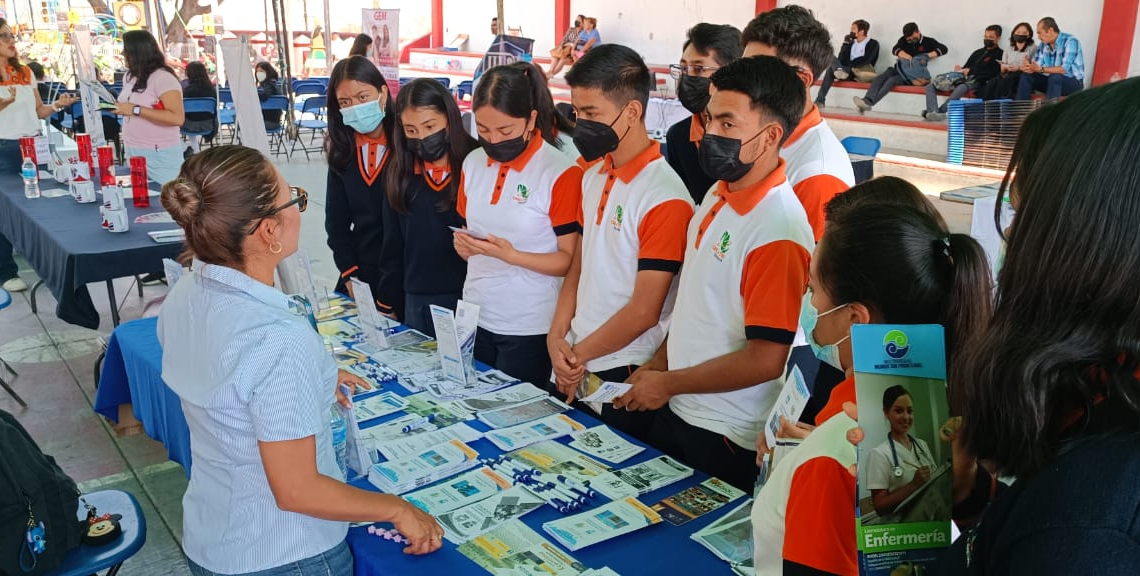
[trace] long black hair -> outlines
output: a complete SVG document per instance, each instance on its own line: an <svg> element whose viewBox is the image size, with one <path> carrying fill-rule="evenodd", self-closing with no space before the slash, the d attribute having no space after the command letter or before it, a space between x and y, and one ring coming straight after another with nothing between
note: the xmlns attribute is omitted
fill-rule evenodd
<svg viewBox="0 0 1140 576"><path fill-rule="evenodd" d="M1034 45L1034 28L1029 22L1021 22L1013 27L1009 41L1010 48L1015 51L1017 51L1016 46L1016 42L1014 38L1019 28L1023 27L1029 31L1025 45L1026 51L1029 47Z"/></svg>
<svg viewBox="0 0 1140 576"><path fill-rule="evenodd" d="M477 142L464 130L460 113L454 97L437 80L429 78L417 78L401 88L395 105L394 124L390 140L390 155L386 169L387 193L390 205L399 213L407 213L410 199L408 195L408 183L418 176L414 175L416 163L420 160L408 147L400 114L407 109L425 107L433 109L446 116L449 143L448 156L450 180L445 193L437 204L437 209L442 212L455 208L462 165L468 153L477 146Z"/></svg>
<svg viewBox="0 0 1140 576"><path fill-rule="evenodd" d="M368 51L369 46L373 43L373 39L368 34L361 33L356 36L350 49L349 56L366 56Z"/></svg>
<svg viewBox="0 0 1140 576"><path fill-rule="evenodd" d="M189 63L186 68L186 76L188 85L196 86L208 90L214 88L209 76L208 72L204 64L197 61Z"/></svg>
<svg viewBox="0 0 1140 576"><path fill-rule="evenodd" d="M389 94L386 81L381 73L372 62L363 57L355 56L339 61L334 67L330 76L327 94L328 135L325 142L325 148L328 164L336 173L344 172L356 157L356 131L344 124L340 105L336 96L340 83L349 80L353 80L376 87L382 95ZM384 132L390 143L392 136L394 118L392 98L388 95L385 107L385 116L382 122Z"/></svg>
<svg viewBox="0 0 1140 576"><path fill-rule="evenodd" d="M946 332L947 353L951 358L982 330L991 317L993 290L988 261L982 248L972 237L962 234L950 234L930 214L916 207L903 204L864 203L852 206L827 222L824 235L815 252L817 280L835 304L861 303L871 311L873 322L895 324L941 324Z"/></svg>
<svg viewBox="0 0 1140 576"><path fill-rule="evenodd" d="M256 64L255 69L264 71L266 74L266 78L265 82L275 81L280 78L278 71L267 61L261 61Z"/></svg>
<svg viewBox="0 0 1140 576"><path fill-rule="evenodd" d="M535 66L526 62L517 62L492 68L482 76L473 93L472 110L477 112L481 108L488 105L502 113L514 118L524 118L529 119L532 111L537 111L536 127L548 143L560 149L559 131L572 136L574 128L570 121L555 110L554 103L543 73Z"/></svg>
<svg viewBox="0 0 1140 576"><path fill-rule="evenodd" d="M904 179L892 176L881 176L861 183L833 197L825 206L825 222L829 222L857 206L868 204L894 204L914 207L933 218L942 230L948 229L943 217L934 204L916 187Z"/></svg>
<svg viewBox="0 0 1140 576"><path fill-rule="evenodd" d="M975 339L962 361L960 382L951 387L952 407L963 416L964 446L979 458L993 460L999 472L1027 478L1046 466L1063 440L1109 432L1140 431L1140 386L1136 374L1140 364L1140 235L1135 232L1140 216L1140 79L1129 79L1082 92L1032 114L1022 126L1016 148L1037 151L1016 155L1013 195L1016 215L1007 237L1005 261L998 278L997 302L993 323Z"/></svg>
<svg viewBox="0 0 1140 576"><path fill-rule="evenodd" d="M150 75L159 69L164 70L174 75L173 69L168 66L156 40L152 34L145 30L132 30L123 34L123 57L129 74L135 81L133 92L140 93L146 90Z"/></svg>

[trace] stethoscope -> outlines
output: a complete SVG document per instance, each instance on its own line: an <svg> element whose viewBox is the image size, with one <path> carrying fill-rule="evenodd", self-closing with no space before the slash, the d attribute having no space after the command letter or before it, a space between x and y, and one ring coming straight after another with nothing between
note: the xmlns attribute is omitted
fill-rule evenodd
<svg viewBox="0 0 1140 576"><path fill-rule="evenodd" d="M903 477L903 470L900 464L893 438L888 434L888 441L889 441L892 454L894 466L893 473L894 477L899 478ZM914 437L908 434L908 436L914 449L915 456L921 464L921 458L922 448Z"/></svg>

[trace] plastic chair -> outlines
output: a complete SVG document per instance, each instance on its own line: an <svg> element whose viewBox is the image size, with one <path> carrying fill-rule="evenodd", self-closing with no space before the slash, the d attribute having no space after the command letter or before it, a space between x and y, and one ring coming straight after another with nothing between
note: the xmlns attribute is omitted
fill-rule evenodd
<svg viewBox="0 0 1140 576"><path fill-rule="evenodd" d="M284 145L284 122L283 118L274 126L267 126L267 133L275 155L284 153L288 156L288 152ZM278 95L268 97L261 105L261 111L279 111L283 117L289 106L288 97Z"/></svg>
<svg viewBox="0 0 1140 576"><path fill-rule="evenodd" d="M55 570L45 573L44 576L88 576L108 568L107 576L116 576L125 561L135 555L143 546L146 540L146 521L138 501L129 493L117 490L107 490L87 494L82 497L89 503L96 507L99 514L112 513L121 515L120 524L123 533L115 541L99 546L83 544L68 553L61 564ZM81 521L86 519L86 511L81 502L76 516Z"/></svg>
<svg viewBox="0 0 1140 576"><path fill-rule="evenodd" d="M294 88L294 97L295 101L294 108L296 111L303 112L304 101L314 96L325 96L327 92L327 85L316 82L305 81L297 84Z"/></svg>
<svg viewBox="0 0 1140 576"><path fill-rule="evenodd" d="M463 100L464 97L473 93L473 82L470 80L465 80L460 82L457 86L456 91L456 96L458 100Z"/></svg>
<svg viewBox="0 0 1140 576"><path fill-rule="evenodd" d="M311 136L308 145L302 144L302 148L308 161L311 152L320 152L323 148L323 144L314 146L318 134L323 134L327 128L327 122L323 120L324 113L326 106L326 95L308 97L302 104L301 115L312 114L314 119L299 119L294 122L297 129L295 138L289 153L289 157L295 151L298 143L302 138L302 133L307 130Z"/></svg>
<svg viewBox="0 0 1140 576"><path fill-rule="evenodd" d="M218 130L218 116L219 112L216 98L200 97L198 98L188 98L184 99L184 111L186 114L195 113L209 113L212 117L212 126L214 127L209 130L189 130L185 128L185 124L181 129L181 135L185 137L204 137L211 134L216 134Z"/></svg>
<svg viewBox="0 0 1140 576"><path fill-rule="evenodd" d="M7 381L0 377L0 386L22 407L27 407L25 401L12 389ZM10 305L12 300L10 293L2 288L0 288L0 311ZM15 379L18 375L7 362L0 358L0 363Z"/></svg>
<svg viewBox="0 0 1140 576"><path fill-rule="evenodd" d="M75 132L74 128L76 119L83 116L83 107L81 101L76 101L71 106L64 110L64 115L60 125L74 137Z"/></svg>
<svg viewBox="0 0 1140 576"><path fill-rule="evenodd" d="M854 154L873 157L876 156L881 147L880 140L872 138L854 136L850 136L843 139L841 143L849 154Z"/></svg>
<svg viewBox="0 0 1140 576"><path fill-rule="evenodd" d="M450 89L451 85L451 77L436 77L435 80L442 84L446 88Z"/></svg>

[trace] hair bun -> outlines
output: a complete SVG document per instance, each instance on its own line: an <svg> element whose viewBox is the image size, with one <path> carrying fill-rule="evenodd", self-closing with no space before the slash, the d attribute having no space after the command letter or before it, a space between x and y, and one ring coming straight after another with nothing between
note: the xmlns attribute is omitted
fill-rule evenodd
<svg viewBox="0 0 1140 576"><path fill-rule="evenodd" d="M199 187L193 182L180 175L180 176L164 185L161 192L161 200L162 204L176 222L184 229L191 228L204 207L204 197Z"/></svg>

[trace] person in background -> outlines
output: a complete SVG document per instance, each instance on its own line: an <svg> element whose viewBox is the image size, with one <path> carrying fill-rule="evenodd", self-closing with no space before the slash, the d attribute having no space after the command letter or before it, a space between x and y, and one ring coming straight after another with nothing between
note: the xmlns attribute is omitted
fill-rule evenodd
<svg viewBox="0 0 1140 576"><path fill-rule="evenodd" d="M493 17L491 20L491 24L490 29L492 36L497 37L499 34L499 30L498 17Z"/></svg>
<svg viewBox="0 0 1140 576"><path fill-rule="evenodd" d="M689 222L684 262L668 338L655 355L630 377L630 391L614 400L614 408L635 411L660 410L651 430L651 444L677 459L748 492L753 489L756 474L754 445L762 420L774 405L796 331L798 311L807 282L810 253L814 244L810 225L786 175L779 148L801 117L807 96L796 70L776 57L741 58L717 70L710 79L714 89L706 111L706 132L700 148L702 166L720 181Z"/></svg>
<svg viewBox="0 0 1140 576"><path fill-rule="evenodd" d="M846 468L856 462L855 446L847 440L847 431L856 425L844 412L842 405L856 401L850 332L855 324L940 324L945 328L947 356L951 363L990 318L992 286L986 256L977 242L967 235L949 233L936 217L937 209L914 187L898 179L884 178L867 181L836 197L834 210L830 204L825 232L812 257L809 285L800 313L800 324L818 358L845 373L847 379L831 391L827 404L815 419L820 426L811 431L782 422L787 435L806 439L778 463L759 493L752 512L757 573L858 574L857 556L855 479ZM974 459L955 457L954 480L967 497L982 477L988 490L992 478ZM758 451L764 453L768 446L762 436L757 442ZM961 380L951 370L950 387ZM956 491L955 500L963 503L967 499ZM873 415L878 405L866 409Z"/></svg>
<svg viewBox="0 0 1140 576"><path fill-rule="evenodd" d="M864 97L853 97L853 101L857 109L861 112L869 111L898 85L906 84L912 81L899 70L899 65L905 63L909 65L917 57L929 61L947 54L949 49L932 37L925 37L914 22L908 22L903 29L903 34L892 49L892 54L898 58L899 63L883 72L874 79Z"/></svg>
<svg viewBox="0 0 1140 576"><path fill-rule="evenodd" d="M850 32L844 39L837 58L828 66L815 99L815 104L819 107L825 107L826 99L835 79L844 80L851 78L861 82L873 80L880 49L878 41L869 37L870 23L860 18L852 23Z"/></svg>
<svg viewBox="0 0 1140 576"><path fill-rule="evenodd" d="M803 84L805 95L805 105L792 132L786 135L779 154L785 160L788 181L803 206L815 239L823 234L824 208L831 199L856 184L849 155L811 100L810 92L815 80L826 68L832 57L830 34L824 25L816 19L811 11L795 4L761 13L748 24L741 35L745 57L760 55L776 56L795 68Z"/></svg>
<svg viewBox="0 0 1140 576"><path fill-rule="evenodd" d="M45 82L46 78L45 70L39 62L33 61L29 61L26 65L32 72L37 85L37 90L40 94L41 102L49 101L51 97L50 90L50 86Z"/></svg>
<svg viewBox="0 0 1140 576"><path fill-rule="evenodd" d="M526 382L550 390L551 365L546 339L553 319L563 277L568 273L580 231L582 169L557 147L557 134L566 120L556 112L541 70L529 63L521 62L490 69L480 80L473 95L473 108L480 146L464 160L457 209L468 229L454 233L455 251L469 263L462 299L480 306L479 327L475 345L475 358Z"/></svg>
<svg viewBox="0 0 1140 576"><path fill-rule="evenodd" d="M46 105L35 87L35 79L31 69L20 62L15 37L7 21L0 17L0 59L3 63L0 67L0 174L19 175L23 161L19 145L19 138L38 135L41 128L41 120L73 104L77 99L70 95L60 95L58 100ZM20 292L27 289L27 285L18 275L18 266L14 259L12 243L0 234L0 286L10 292Z"/></svg>
<svg viewBox="0 0 1140 576"><path fill-rule="evenodd" d="M211 80L204 64L200 62L192 62L187 65L187 82L183 89L183 98L217 98L216 88ZM195 132L210 131L210 133L201 137L190 137L190 145L186 155L200 151L202 141L211 142L217 127L217 113L212 114L208 112L192 112L186 114L186 120L182 128Z"/></svg>
<svg viewBox="0 0 1140 576"><path fill-rule="evenodd" d="M1029 115L1020 132L1001 193L1008 191L1016 214L1005 237L1005 260L998 273L995 318L985 329L975 334L959 362L960 377L949 385L951 410L962 416L961 440L967 452L994 465L998 474L1016 479L1007 492L987 509L976 529L964 534L942 559L943 574L1125 574L1140 566L1140 495L1135 488L1140 462L1140 282L1140 236L1134 232L1140 211L1135 195L1140 174L1140 79L1132 78L1085 91Z"/></svg>
<svg viewBox="0 0 1140 576"><path fill-rule="evenodd" d="M392 522L409 541L404 553L424 554L439 549L443 532L435 520L401 498L346 486L334 449L329 415L335 401L347 406L352 400L338 391L339 385L369 387L361 378L340 371L304 313L296 313L292 299L274 287L274 271L279 263L298 249L302 213L309 202L306 191L290 186L267 158L254 149L222 145L189 158L176 178L163 186L162 205L187 234L182 261L193 269L172 288L159 315L157 334L163 348L180 352L163 356L162 377L180 399L190 433L195 470L183 500L184 528L183 546L193 575L351 575L353 560L345 541L349 522Z"/></svg>
<svg viewBox="0 0 1140 576"><path fill-rule="evenodd" d="M183 160L180 128L185 121L181 85L173 70L165 64L165 59L154 37L146 30L134 30L123 33L123 54L128 70L115 112L123 118L122 135L128 157L143 156L146 160L148 178L161 184L169 181L177 176Z"/></svg>
<svg viewBox="0 0 1140 576"><path fill-rule="evenodd" d="M936 82L927 85L925 90L927 105L922 115L927 121L944 121L949 102L960 99L971 91L978 90L1000 74L1000 64L1005 52L999 47L1003 28L999 25L990 25L985 29L983 47L974 51L963 65L956 65L954 71L963 75L963 81L954 87L949 97L939 106L937 102L937 91Z"/></svg>
<svg viewBox="0 0 1140 576"><path fill-rule="evenodd" d="M402 87L396 102L389 165L385 171L387 192L384 202L378 298L382 301L405 301L405 309L398 315L405 325L435 337L430 305L436 305L454 310L463 290L468 265L454 250L452 227L462 227L464 223L456 208L461 170L468 153L478 146L476 141L463 130L460 112L453 96L438 81L428 78L419 78Z"/></svg>
<svg viewBox="0 0 1140 576"><path fill-rule="evenodd" d="M1026 59L1022 66L1017 93L1017 100L1028 100L1034 90L1044 92L1047 100L1054 100L1076 93L1084 88L1085 65L1082 47L1080 41L1070 34L1061 32L1055 20L1049 16L1039 21L1037 27L1037 35L1041 43L1032 59Z"/></svg>
<svg viewBox="0 0 1140 576"><path fill-rule="evenodd" d="M666 159L681 178L695 204L699 205L716 182L714 178L705 173L699 162L698 146L704 134L704 112L710 97L710 77L716 70L740 57L742 53L739 30L733 26L700 23L689 29L679 64L670 66L670 73L676 82L679 102L693 115L669 127L666 136Z"/></svg>
<svg viewBox="0 0 1140 576"><path fill-rule="evenodd" d="M991 79L981 90L979 95L983 100L1006 99L1015 98L1021 74L1021 68L1025 61L1033 59L1037 49L1033 39L1033 28L1028 22L1021 22L1014 27L1009 42L1009 50L1005 51L1000 67L1001 72L999 76Z"/></svg>
<svg viewBox="0 0 1140 576"><path fill-rule="evenodd" d="M372 37L362 33L357 35L353 41L352 46L348 53L349 57L354 56L359 56L366 57L370 53L373 42Z"/></svg>
<svg viewBox="0 0 1140 576"><path fill-rule="evenodd" d="M255 75L259 100L263 103L267 101L270 96L282 95L282 88L279 83L280 77L276 69L268 62L263 61L256 64L255 69ZM274 129L281 126L283 112L278 110L262 110L263 119L267 130Z"/></svg>
<svg viewBox="0 0 1140 576"><path fill-rule="evenodd" d="M571 65L578 59L595 46L601 44L601 40L600 33L596 30L597 22L596 18L588 17L583 20L583 24L572 50L566 58L552 59L552 66L547 76L548 79L553 79L566 65Z"/></svg>
<svg viewBox="0 0 1140 576"><path fill-rule="evenodd" d="M640 55L626 46L604 45L588 53L566 74L578 120L575 136L584 160L591 162L583 178L582 214L579 220L583 233L561 293L547 343L559 391L572 402L587 371L602 381L624 382L661 347L667 332L685 247L685 235L694 207L681 180L660 154L660 144L649 138L644 124L651 74ZM626 412L604 405L599 410L587 404L606 423L647 442L656 412Z"/></svg>
<svg viewBox="0 0 1140 576"><path fill-rule="evenodd" d="M571 57L577 43L577 39L582 29L585 17L582 15L578 15L570 28L568 28L558 46L554 48L549 52L552 59L551 71L553 71L555 64L560 60ZM547 77L552 77L554 73L550 73Z"/></svg>
<svg viewBox="0 0 1140 576"><path fill-rule="evenodd" d="M349 58L335 65L329 82L327 108L328 135L325 144L328 172L326 186L325 228L334 261L340 273L336 290L354 296L349 279L354 277L369 285L375 299L381 292L379 268L383 238L383 210L386 186L383 174L389 155L389 144L396 121L386 80L370 59ZM402 289L394 294L400 300L375 302L375 306L383 313L394 318L404 311L403 294Z"/></svg>
<svg viewBox="0 0 1140 576"><path fill-rule="evenodd" d="M882 399L883 416L888 426L887 439L870 451L867 460L867 487L871 494L872 504L882 523L894 523L904 518L909 520L934 521L946 518L949 510L934 491L929 491L918 501L913 502L905 514L900 508L901 504L931 480L931 476L938 464L926 441L910 433L914 426L914 401L909 391L901 385L894 385L884 391Z"/></svg>

